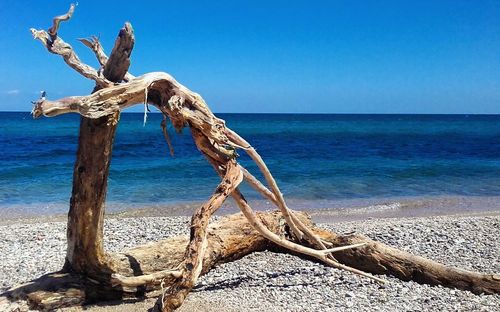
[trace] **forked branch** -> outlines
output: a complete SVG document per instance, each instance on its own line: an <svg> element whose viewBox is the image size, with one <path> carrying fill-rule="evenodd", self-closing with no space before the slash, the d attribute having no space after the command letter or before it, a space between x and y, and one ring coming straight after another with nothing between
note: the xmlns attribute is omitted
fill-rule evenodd
<svg viewBox="0 0 500 312"><path fill-rule="evenodd" d="M106 87L112 85L112 83L101 75L95 69L81 61L71 46L62 39L58 34L60 22L69 20L73 14L75 6L72 4L68 12L65 14L54 18L52 27L48 31L31 28L31 32L34 38L40 41L50 53L56 54L62 56L65 62L72 68L83 76L94 81L101 87Z"/></svg>
<svg viewBox="0 0 500 312"><path fill-rule="evenodd" d="M108 57L104 51L104 50L97 36L91 36L90 39L84 38L79 38L78 40L83 44L92 50L96 57L101 67L103 67L107 63Z"/></svg>

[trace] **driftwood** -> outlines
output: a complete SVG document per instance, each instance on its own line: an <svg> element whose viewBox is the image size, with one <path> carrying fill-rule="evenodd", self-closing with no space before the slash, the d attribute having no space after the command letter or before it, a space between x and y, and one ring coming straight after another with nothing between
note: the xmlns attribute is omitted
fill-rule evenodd
<svg viewBox="0 0 500 312"><path fill-rule="evenodd" d="M159 298L156 308L163 311L170 311L179 307L194 285L198 277L219 263L235 260L253 251L266 249L286 251L384 283L383 279L372 274L390 274L402 279L465 289L478 293L500 293L499 276L476 273L451 268L370 240L360 235L342 236L315 228L304 215L289 209L277 184L261 157L249 143L225 125L224 121L213 114L201 96L189 90L166 73L158 72L135 77L128 72L134 40L132 26L127 23L121 31L109 59L97 38L79 40L95 54L101 68L97 70L81 62L70 45L63 41L58 34L60 22L70 19L74 11L73 4L68 13L54 18L53 26L47 31L32 29L32 33L50 52L61 56L69 66L85 77L95 81L96 87L91 95L71 97L50 101L43 97L34 103L33 117L52 116L73 112L81 115L79 146L74 170L72 198L68 218L68 245L65 265L61 271L46 275L26 285L15 288L2 295L4 301L25 299L35 308L50 310L59 307L129 297L140 297L159 287L166 289ZM165 115L161 127L173 154L166 125L169 120L177 131L188 126L198 149L222 178L212 197L194 213L192 217L189 239L179 237L136 248L121 254L107 254L102 246L105 195L113 138L121 110L140 103L154 106ZM247 182L278 208L278 212L255 214L237 186L243 181ZM209 219L230 195L244 214L230 216L215 224L209 226ZM237 162L237 148L246 152L258 166L266 181L267 187Z"/></svg>

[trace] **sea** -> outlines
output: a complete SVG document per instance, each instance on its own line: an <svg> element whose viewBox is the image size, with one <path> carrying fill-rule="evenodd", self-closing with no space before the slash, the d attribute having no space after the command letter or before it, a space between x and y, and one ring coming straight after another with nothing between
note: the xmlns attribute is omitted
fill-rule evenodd
<svg viewBox="0 0 500 312"><path fill-rule="evenodd" d="M272 172L291 208L311 210L352 208L365 210L409 206L432 208L436 211L454 208L465 211L500 208L500 115L408 115L358 114L215 114L226 121L227 126L240 134L256 148ZM200 203L209 198L220 180L213 169L196 148L187 127L180 134L169 128L175 155L171 157L160 127L162 116L151 112L145 125L142 113L122 113L114 144L106 206L108 212L117 212L150 207L172 207ZM67 212L71 193L72 175L78 139L79 115L71 114L34 120L28 112L0 112L0 212L5 217L63 214ZM268 203L249 187L243 184L242 192L260 208L266 208ZM263 176L242 149L238 160L259 178Z"/></svg>

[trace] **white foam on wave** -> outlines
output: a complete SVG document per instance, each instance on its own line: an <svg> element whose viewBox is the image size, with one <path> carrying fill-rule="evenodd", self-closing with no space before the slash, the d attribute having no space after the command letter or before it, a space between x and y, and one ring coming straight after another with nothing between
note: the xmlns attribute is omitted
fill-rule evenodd
<svg viewBox="0 0 500 312"><path fill-rule="evenodd" d="M363 214L377 212L383 212L387 211L398 210L402 208L404 206L400 203L398 202L394 202L392 203L388 203L372 205L363 207L353 208L348 208L342 209L338 212L344 213L351 214Z"/></svg>

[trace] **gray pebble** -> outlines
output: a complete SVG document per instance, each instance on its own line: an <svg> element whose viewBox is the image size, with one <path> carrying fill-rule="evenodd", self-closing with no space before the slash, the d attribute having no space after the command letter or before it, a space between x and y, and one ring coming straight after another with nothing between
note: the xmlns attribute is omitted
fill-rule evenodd
<svg viewBox="0 0 500 312"><path fill-rule="evenodd" d="M225 311L431 311L500 311L500 295L475 295L470 292L401 281L387 276L388 283L382 285L361 277L287 254L266 252L252 253L237 261L220 265L200 279L187 300L198 300L214 306L228 307ZM323 228L338 232L353 232L362 233L377 241L444 263L465 269L493 273L500 273L500 241L500 216L441 217L394 219L371 219L363 221L321 224ZM48 222L29 224L14 224L0 226L0 254L2 266L0 270L0 287L2 291L7 288L61 268L64 262L66 243L65 222ZM188 233L189 217L140 217L127 219L107 219L105 225L105 249L111 251L118 251L151 241Z"/></svg>

